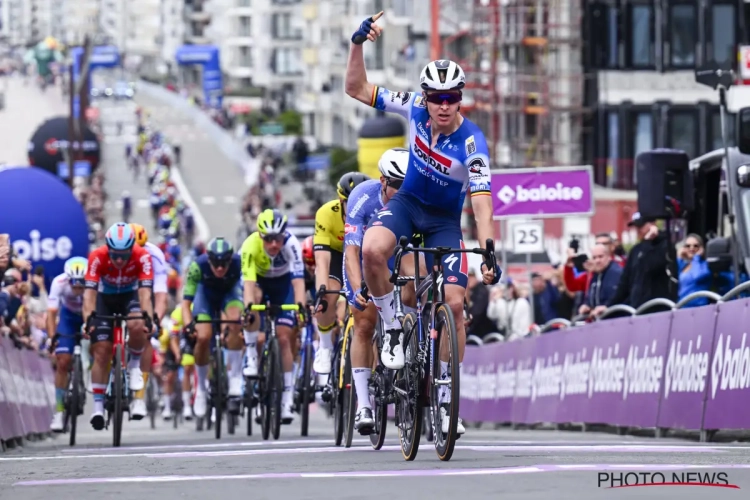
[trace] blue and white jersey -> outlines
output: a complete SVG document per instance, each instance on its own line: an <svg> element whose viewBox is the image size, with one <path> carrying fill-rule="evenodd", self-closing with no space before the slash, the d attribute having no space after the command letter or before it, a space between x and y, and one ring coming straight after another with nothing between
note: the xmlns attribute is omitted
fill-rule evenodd
<svg viewBox="0 0 750 500"><path fill-rule="evenodd" d="M484 135L477 125L465 118L457 130L448 136L440 136L434 149L431 147L432 141L429 115L420 92L395 92L376 86L373 92L371 106L382 111L397 113L409 121L409 132L410 166L400 191L414 196L424 204L457 213L461 213L467 189L471 189L471 195L490 195L490 173L488 149Z"/></svg>
<svg viewBox="0 0 750 500"><path fill-rule="evenodd" d="M345 221L345 235L344 246L353 245L360 247L362 246L363 236L365 230L369 222L383 206L382 197L382 190L380 181L374 179L363 182L354 188L350 194L347 204L347 211Z"/></svg>

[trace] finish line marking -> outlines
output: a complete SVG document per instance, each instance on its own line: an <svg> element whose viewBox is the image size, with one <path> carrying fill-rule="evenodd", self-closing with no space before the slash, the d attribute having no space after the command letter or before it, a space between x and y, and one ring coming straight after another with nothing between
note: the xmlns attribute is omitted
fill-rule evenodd
<svg viewBox="0 0 750 500"><path fill-rule="evenodd" d="M533 473L578 471L593 468L600 470L615 470L632 468L636 465L598 464L581 464L579 465L545 465L499 468L473 469L442 469L370 471L317 472L295 473L283 473L187 476L183 475L161 476L146 476L95 478L56 479L16 482L12 486L38 486L125 483L154 483L229 480L286 479L331 479L361 477L371 478L386 477L425 477L491 475L507 475ZM731 465L723 464L707 465L675 464L671 465L653 464L654 468L675 470L717 468L750 469L750 464L739 464Z"/></svg>

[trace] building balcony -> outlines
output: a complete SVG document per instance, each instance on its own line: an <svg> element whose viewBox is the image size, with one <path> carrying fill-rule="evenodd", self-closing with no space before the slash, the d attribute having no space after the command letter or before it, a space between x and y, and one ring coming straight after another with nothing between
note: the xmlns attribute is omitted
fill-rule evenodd
<svg viewBox="0 0 750 500"><path fill-rule="evenodd" d="M191 21L207 23L210 22L212 16L209 12L201 11L190 11L189 18Z"/></svg>

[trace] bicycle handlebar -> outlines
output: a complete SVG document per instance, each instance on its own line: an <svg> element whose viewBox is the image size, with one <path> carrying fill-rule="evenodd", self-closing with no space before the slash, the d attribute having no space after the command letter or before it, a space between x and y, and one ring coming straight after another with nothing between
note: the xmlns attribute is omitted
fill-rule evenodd
<svg viewBox="0 0 750 500"><path fill-rule="evenodd" d="M321 312L326 312L328 306L328 302L323 296L330 294L334 294L342 296L346 296L344 292L340 290L326 290L326 285L321 285L316 294L316 300L314 306L314 310L318 310L318 306L322 306Z"/></svg>
<svg viewBox="0 0 750 500"><path fill-rule="evenodd" d="M133 315L129 313L124 315L118 313L111 315L102 315L92 312L85 321L85 331L88 332L92 326L92 322L96 319L111 321L123 321L121 320L129 321L142 320L149 322L151 319L146 312L142 312L138 315Z"/></svg>
<svg viewBox="0 0 750 500"><path fill-rule="evenodd" d="M489 269L495 270L497 265L494 242L493 240L488 238L485 243L485 248L473 248L469 249L465 248L436 247L430 248L413 247L408 250L417 253L433 254L441 257L446 254L461 253L472 253L482 255L485 266ZM398 279L398 274L403 253L408 247L410 239L406 236L402 236L394 250L394 258L395 256L394 268L389 281L394 284Z"/></svg>

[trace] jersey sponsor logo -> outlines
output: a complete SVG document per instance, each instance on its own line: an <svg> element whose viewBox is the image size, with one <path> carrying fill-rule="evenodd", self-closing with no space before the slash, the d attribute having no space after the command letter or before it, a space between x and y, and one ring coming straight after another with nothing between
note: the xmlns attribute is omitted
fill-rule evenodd
<svg viewBox="0 0 750 500"><path fill-rule="evenodd" d="M475 174L482 174L482 169L486 168L486 165L482 158L475 158L470 161L468 165L469 172Z"/></svg>
<svg viewBox="0 0 750 500"><path fill-rule="evenodd" d="M422 96L418 96L415 98L414 105L417 107L425 108L425 103Z"/></svg>
<svg viewBox="0 0 750 500"><path fill-rule="evenodd" d="M357 231L357 225L345 224L345 234L349 234L356 233Z"/></svg>
<svg viewBox="0 0 750 500"><path fill-rule="evenodd" d="M150 254L144 254L140 259L141 267L144 274L151 274L152 270L152 263Z"/></svg>
<svg viewBox="0 0 750 500"><path fill-rule="evenodd" d="M390 94L390 102L394 102L402 99L403 93L401 92L395 92L391 91Z"/></svg>
<svg viewBox="0 0 750 500"><path fill-rule="evenodd" d="M370 198L369 194L364 194L362 197L357 200L356 204L349 209L349 211L348 216L352 218L355 216L362 207L366 201Z"/></svg>
<svg viewBox="0 0 750 500"><path fill-rule="evenodd" d="M458 280L459 279L455 276L449 276L448 278L447 276L447 281L451 283L456 283Z"/></svg>
<svg viewBox="0 0 750 500"><path fill-rule="evenodd" d="M383 224L383 222L378 220L379 221L375 221L371 224L374 226L382 226Z"/></svg>
<svg viewBox="0 0 750 500"><path fill-rule="evenodd" d="M391 216L392 214L392 212L390 210L382 209L378 212L378 217L379 219L386 216Z"/></svg>
<svg viewBox="0 0 750 500"><path fill-rule="evenodd" d="M411 93L409 92L404 92L401 99L401 103L405 106L408 102L411 97Z"/></svg>
<svg viewBox="0 0 750 500"><path fill-rule="evenodd" d="M415 153L424 163L443 174L447 175L451 165L451 160L429 149L427 145L419 137L415 137Z"/></svg>
<svg viewBox="0 0 750 500"><path fill-rule="evenodd" d="M465 144L466 155L469 156L475 153L476 151L476 144L473 135L466 139Z"/></svg>
<svg viewBox="0 0 750 500"><path fill-rule="evenodd" d="M417 124L417 128L419 132L424 138L428 138L429 137L428 134L423 126L421 122L418 121Z"/></svg>
<svg viewBox="0 0 750 500"><path fill-rule="evenodd" d="M458 256L455 254L451 254L445 259L445 263L447 264L450 271L453 272L453 267L458 260Z"/></svg>
<svg viewBox="0 0 750 500"><path fill-rule="evenodd" d="M98 256L96 256L92 262L90 264L88 268L88 273L90 276L97 277L98 275L98 269L101 263L101 262Z"/></svg>

